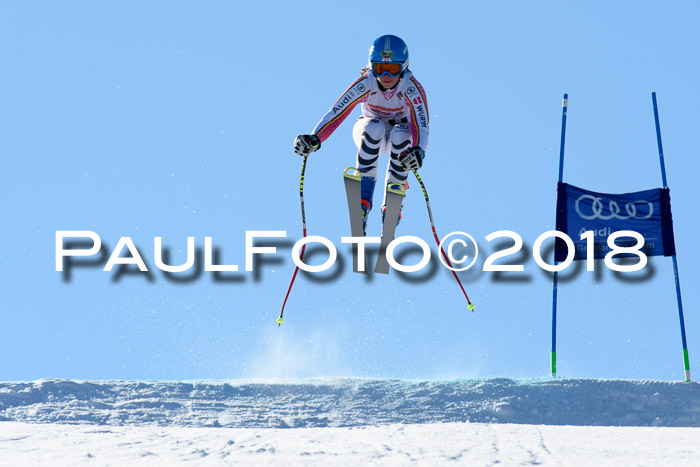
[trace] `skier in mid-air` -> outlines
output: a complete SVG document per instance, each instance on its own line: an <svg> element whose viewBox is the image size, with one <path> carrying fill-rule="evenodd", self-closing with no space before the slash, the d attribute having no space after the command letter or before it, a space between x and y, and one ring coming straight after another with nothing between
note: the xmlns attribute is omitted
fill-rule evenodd
<svg viewBox="0 0 700 467"><path fill-rule="evenodd" d="M408 171L421 168L427 147L429 131L429 116L425 92L408 67L409 63L408 48L403 40L393 35L384 35L375 40L369 51L369 63L361 72L361 76L352 83L315 127L312 133L297 136L294 143L294 152L305 157L321 148L321 143L326 140L349 115L357 104L361 104L362 114L353 127L353 139L358 148L356 168L361 175L361 192L362 226L366 230L367 218L373 204L372 200L378 173L379 155L390 155L385 178L385 186L391 183L398 183L407 187ZM385 198L382 208L384 213L386 202Z"/></svg>

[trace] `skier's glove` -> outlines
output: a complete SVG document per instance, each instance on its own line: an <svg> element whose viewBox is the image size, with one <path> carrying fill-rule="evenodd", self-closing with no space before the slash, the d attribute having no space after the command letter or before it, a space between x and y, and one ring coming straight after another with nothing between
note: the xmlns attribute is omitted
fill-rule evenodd
<svg viewBox="0 0 700 467"><path fill-rule="evenodd" d="M417 146L409 149L403 152L398 156L398 160L406 170L416 170L421 168L423 160L425 156L424 150Z"/></svg>
<svg viewBox="0 0 700 467"><path fill-rule="evenodd" d="M298 155L306 157L311 153L319 150L321 146L321 142L319 138L315 135L300 135L295 138L294 145L294 150Z"/></svg>

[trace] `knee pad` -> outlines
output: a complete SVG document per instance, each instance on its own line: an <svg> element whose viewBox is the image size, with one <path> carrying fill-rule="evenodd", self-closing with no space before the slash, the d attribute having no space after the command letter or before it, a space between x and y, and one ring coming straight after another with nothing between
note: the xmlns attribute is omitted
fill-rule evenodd
<svg viewBox="0 0 700 467"><path fill-rule="evenodd" d="M386 131L386 125L381 120L377 119L372 119L365 125L362 136L364 140L366 134L373 140L372 143L376 144L383 139Z"/></svg>
<svg viewBox="0 0 700 467"><path fill-rule="evenodd" d="M401 147L403 151L403 149L407 149L411 143L412 137L409 125L406 123L402 123L394 126L391 130L389 139L393 147Z"/></svg>

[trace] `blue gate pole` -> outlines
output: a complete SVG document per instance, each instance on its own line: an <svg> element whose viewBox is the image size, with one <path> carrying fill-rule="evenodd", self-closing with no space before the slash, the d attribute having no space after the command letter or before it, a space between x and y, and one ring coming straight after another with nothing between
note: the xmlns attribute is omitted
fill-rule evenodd
<svg viewBox="0 0 700 467"><path fill-rule="evenodd" d="M556 330L557 308L558 280L558 273L556 270L553 274L553 292L552 315L552 338L551 361L551 373L553 378L556 377L557 370L556 367ZM563 180L563 171L564 155L565 141L566 123L568 104L568 94L564 92L562 103L562 121L560 147L559 170L559 175L558 180L561 184ZM557 261L555 260L553 265L557 266Z"/></svg>
<svg viewBox="0 0 700 467"><path fill-rule="evenodd" d="M686 383L691 381L689 361L682 303L681 292L678 270L676 254L673 254L672 259L678 308L683 351L685 378ZM657 142L659 154L662 178L663 188L668 188L663 151L659 120L656 93L652 91L652 98L654 114Z"/></svg>

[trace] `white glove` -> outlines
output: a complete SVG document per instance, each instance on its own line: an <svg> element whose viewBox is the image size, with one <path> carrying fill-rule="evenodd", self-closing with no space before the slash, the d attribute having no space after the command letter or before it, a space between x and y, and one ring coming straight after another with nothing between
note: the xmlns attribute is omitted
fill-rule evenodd
<svg viewBox="0 0 700 467"><path fill-rule="evenodd" d="M398 156L398 160L403 166L407 170L416 170L422 168L422 162L425 156L424 150L417 146L409 149L405 151Z"/></svg>
<svg viewBox="0 0 700 467"><path fill-rule="evenodd" d="M295 138L294 145L294 150L298 155L306 157L311 153L317 151L321 146L321 142L319 138L315 135L300 135Z"/></svg>

